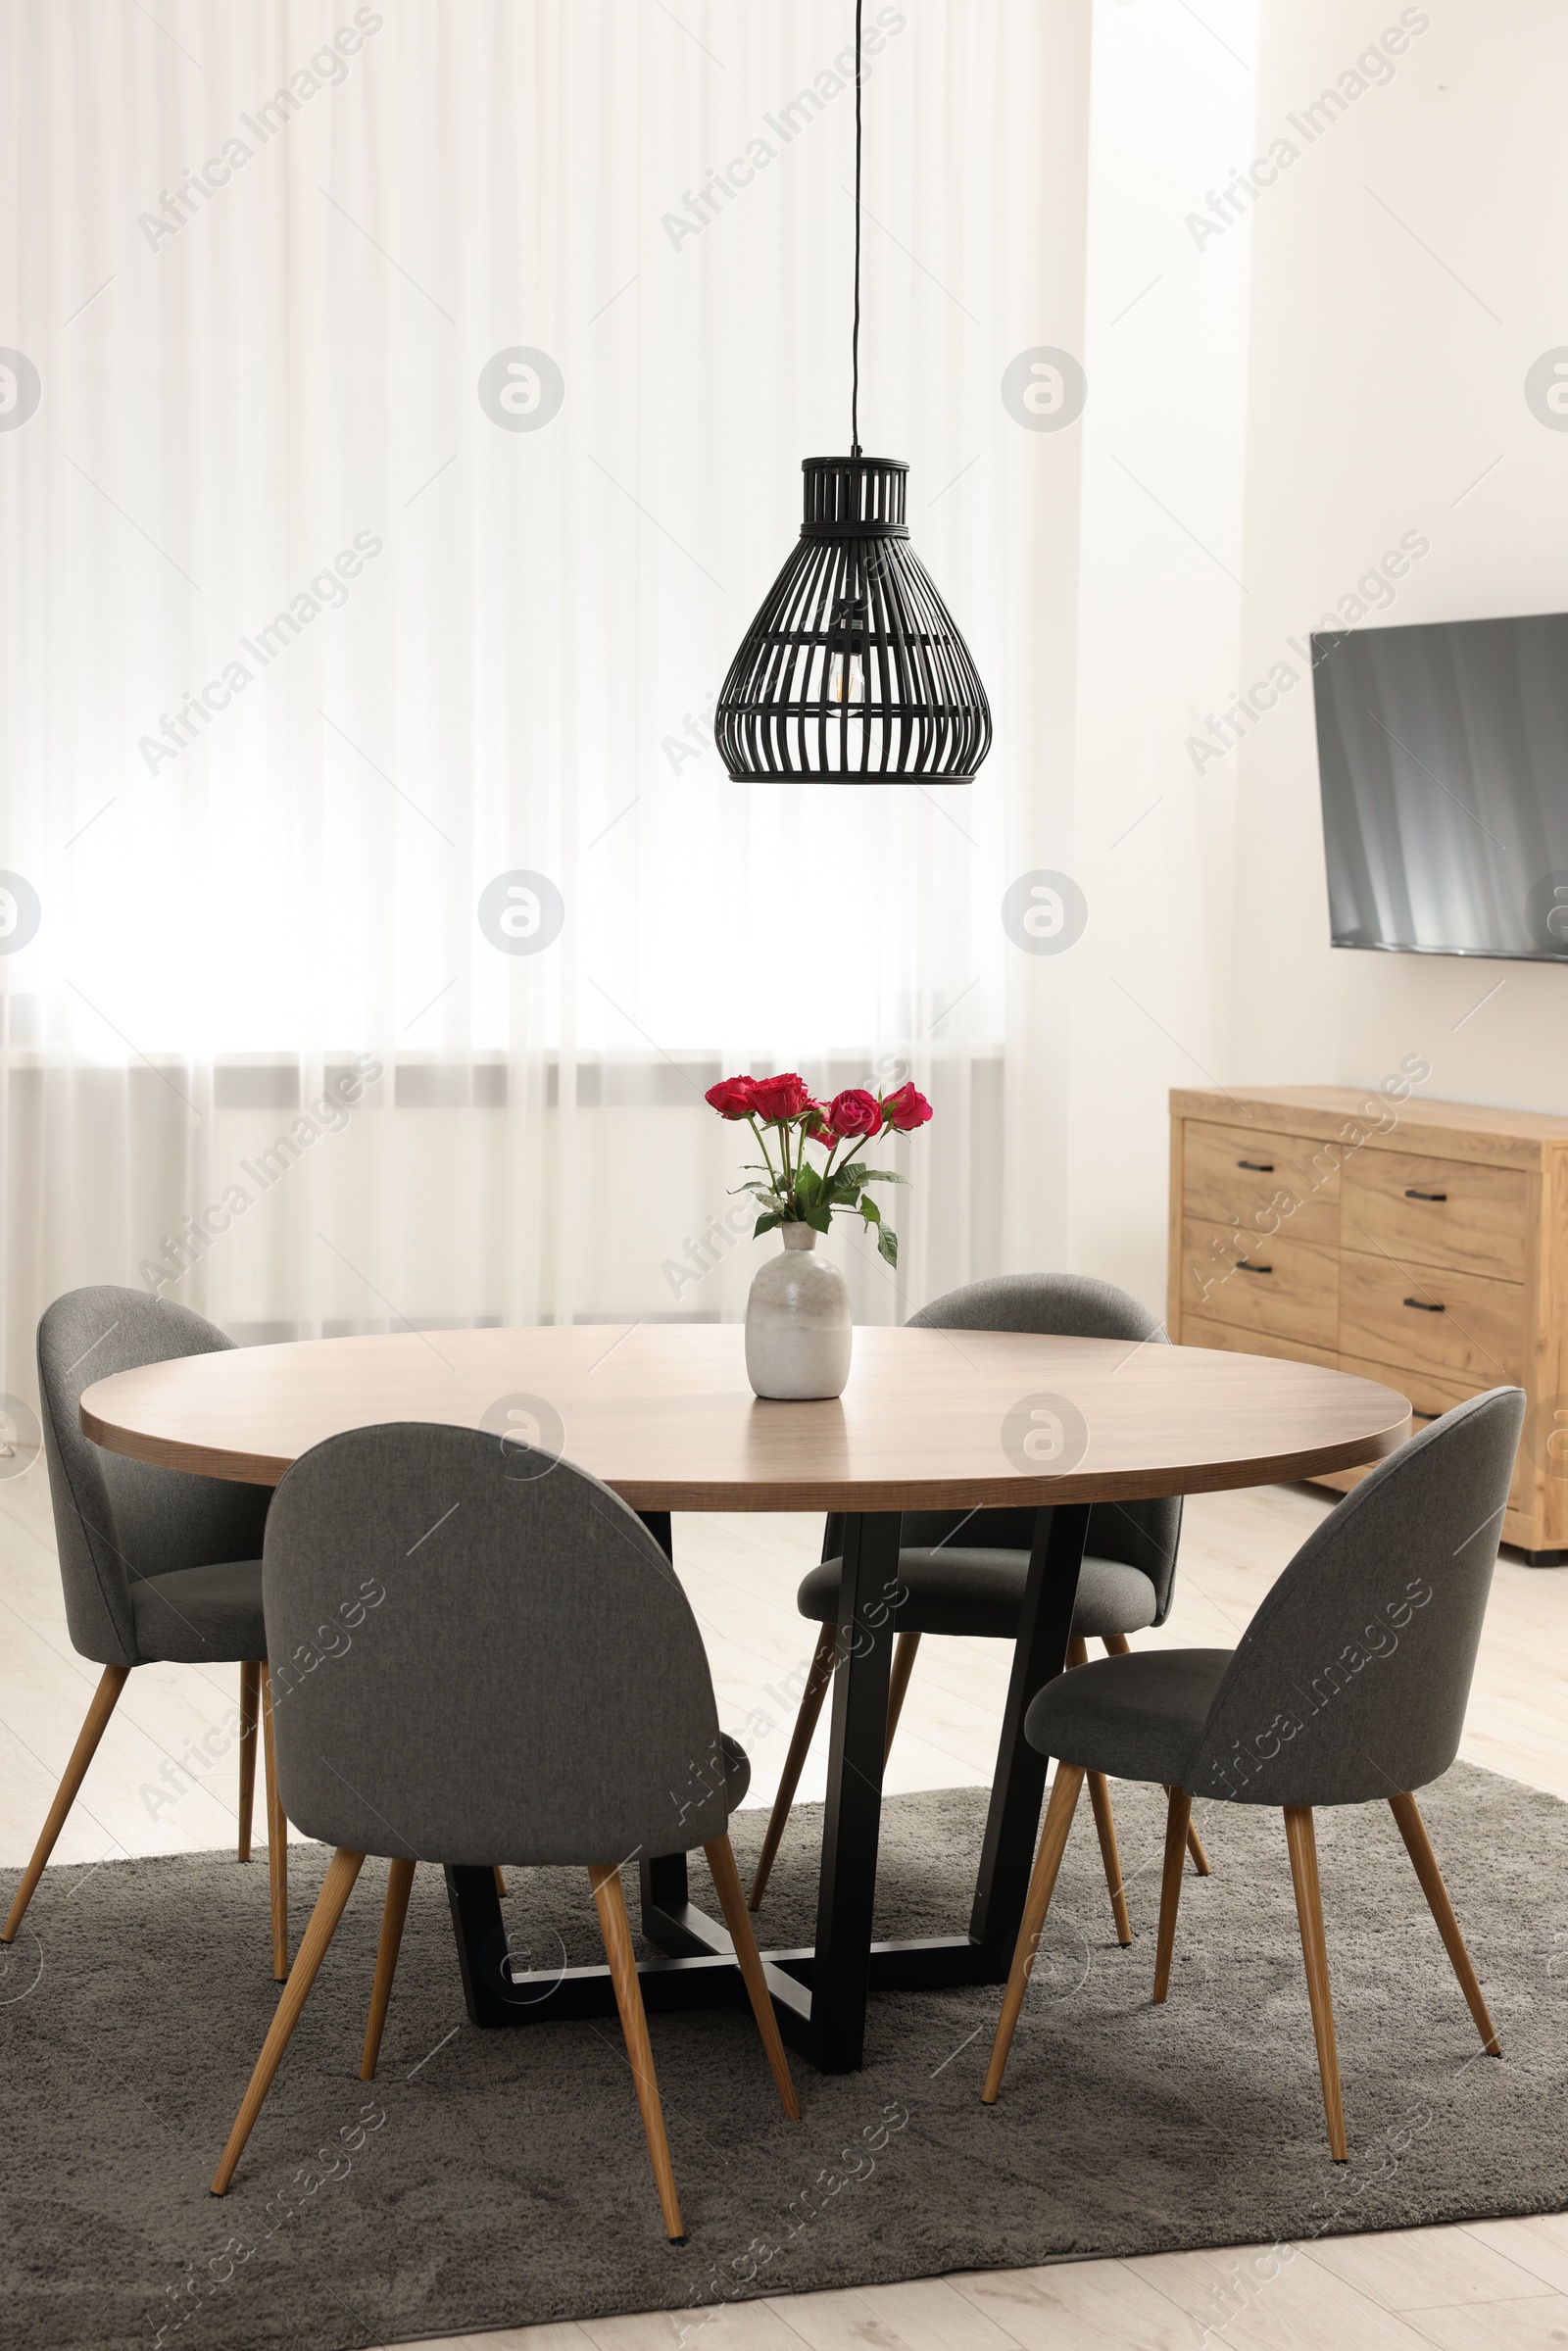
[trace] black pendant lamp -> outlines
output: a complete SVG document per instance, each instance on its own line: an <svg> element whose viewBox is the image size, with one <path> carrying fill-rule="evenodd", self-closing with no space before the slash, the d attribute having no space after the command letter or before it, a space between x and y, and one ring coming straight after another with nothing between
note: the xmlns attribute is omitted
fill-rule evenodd
<svg viewBox="0 0 1568 2351"><path fill-rule="evenodd" d="M731 779L836 784L970 783L990 749L990 708L971 655L936 586L912 550L906 518L906 463L862 455L858 426L860 234L861 4L856 0L856 219L851 455L805 459L804 517L798 545L778 575L737 653L718 698L714 738Z"/></svg>

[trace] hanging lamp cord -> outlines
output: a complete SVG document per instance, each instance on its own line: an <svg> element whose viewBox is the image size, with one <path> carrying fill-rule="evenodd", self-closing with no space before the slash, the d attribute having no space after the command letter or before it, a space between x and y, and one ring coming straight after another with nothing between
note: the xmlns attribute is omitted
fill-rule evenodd
<svg viewBox="0 0 1568 2351"><path fill-rule="evenodd" d="M858 345L860 318L861 147L861 19L863 0L857 0L855 48L856 70L856 140L854 321L852 343L852 456L860 456L858 416Z"/></svg>

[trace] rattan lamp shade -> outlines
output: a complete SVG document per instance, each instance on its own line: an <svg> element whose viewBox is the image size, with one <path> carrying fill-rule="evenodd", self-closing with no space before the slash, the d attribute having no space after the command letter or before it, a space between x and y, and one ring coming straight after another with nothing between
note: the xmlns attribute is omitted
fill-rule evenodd
<svg viewBox="0 0 1568 2351"><path fill-rule="evenodd" d="M805 459L805 512L799 544L778 575L734 659L719 697L715 724L716 743L731 779L860 784L971 781L991 747L991 715L982 683L956 623L911 547L906 517L906 463L856 456Z"/></svg>

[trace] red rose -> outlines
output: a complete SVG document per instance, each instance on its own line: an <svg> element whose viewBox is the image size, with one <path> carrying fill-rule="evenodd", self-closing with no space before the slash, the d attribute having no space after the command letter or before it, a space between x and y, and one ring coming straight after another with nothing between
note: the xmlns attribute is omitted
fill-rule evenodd
<svg viewBox="0 0 1568 2351"><path fill-rule="evenodd" d="M808 1139L821 1142L831 1142L836 1140L825 1105L812 1100L808 1105L804 1120L804 1132Z"/></svg>
<svg viewBox="0 0 1568 2351"><path fill-rule="evenodd" d="M837 1095L829 1106L828 1115L834 1132L842 1139L872 1138L880 1132L883 1124L883 1114L874 1096L865 1090L850 1089Z"/></svg>
<svg viewBox="0 0 1568 2351"><path fill-rule="evenodd" d="M797 1073L784 1073L770 1078L751 1081L751 1106L759 1117L769 1122L794 1120L810 1105L811 1098L808 1089Z"/></svg>
<svg viewBox="0 0 1568 2351"><path fill-rule="evenodd" d="M755 1107L755 1081L749 1076L743 1075L722 1080L707 1092L705 1099L726 1120L742 1120L752 1114Z"/></svg>
<svg viewBox="0 0 1568 2351"><path fill-rule="evenodd" d="M882 1113L890 1127L901 1133L909 1132L930 1120L933 1114L931 1103L911 1083L907 1082L881 1102Z"/></svg>

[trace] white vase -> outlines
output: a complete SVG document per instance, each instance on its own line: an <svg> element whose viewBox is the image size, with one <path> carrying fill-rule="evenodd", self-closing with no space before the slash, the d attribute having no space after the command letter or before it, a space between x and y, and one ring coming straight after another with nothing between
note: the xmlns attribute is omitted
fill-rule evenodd
<svg viewBox="0 0 1568 2351"><path fill-rule="evenodd" d="M754 1278L749 1296L745 1331L746 1365L751 1384L758 1396L780 1401L838 1397L850 1374L853 1334L847 1284L837 1266L812 1254L818 1234L803 1222L790 1222L780 1228L784 1251L764 1262Z"/></svg>

